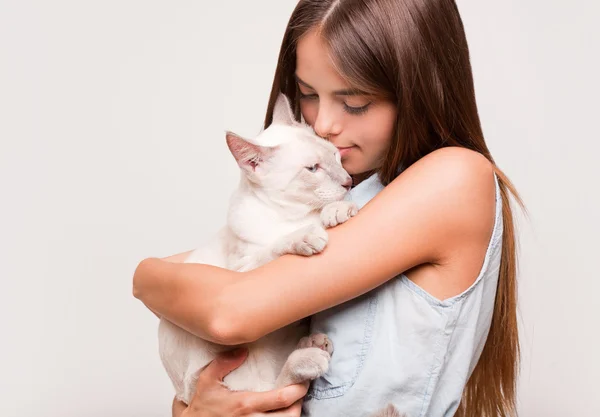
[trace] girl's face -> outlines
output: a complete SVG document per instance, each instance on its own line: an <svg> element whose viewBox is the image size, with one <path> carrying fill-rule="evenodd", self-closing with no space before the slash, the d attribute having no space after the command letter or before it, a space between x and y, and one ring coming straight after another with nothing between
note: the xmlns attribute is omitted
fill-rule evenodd
<svg viewBox="0 0 600 417"><path fill-rule="evenodd" d="M300 108L305 121L312 127L318 135L329 140L340 150L343 167L352 175L362 180L361 174L380 168L391 142L396 120L396 106L391 102L374 98L351 88L335 70L326 46L313 29L300 39L297 46L297 64L295 73L300 93Z"/></svg>

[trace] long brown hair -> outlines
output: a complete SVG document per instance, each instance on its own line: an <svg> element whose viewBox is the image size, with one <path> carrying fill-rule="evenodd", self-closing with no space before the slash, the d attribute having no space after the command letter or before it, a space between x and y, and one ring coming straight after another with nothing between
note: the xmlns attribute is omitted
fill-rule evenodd
<svg viewBox="0 0 600 417"><path fill-rule="evenodd" d="M496 165L485 142L477 109L468 46L461 18L454 0L300 0L293 12L284 35L264 124L265 129L271 124L274 105L280 91L290 99L299 120L298 88L294 76L296 64L296 46L299 38L312 29L317 29L329 48L336 69L350 85L362 91L386 97L396 103L398 111L394 138L379 174L385 186L398 175L398 166L406 168L432 151L447 146L459 146L479 152L492 162L499 181L502 199L504 228L498 286L491 326L483 352L465 388L457 416L482 417L511 416L516 414L516 383L519 367L519 347L517 321L517 253L514 224L509 195L524 209L521 199L509 179Z"/></svg>

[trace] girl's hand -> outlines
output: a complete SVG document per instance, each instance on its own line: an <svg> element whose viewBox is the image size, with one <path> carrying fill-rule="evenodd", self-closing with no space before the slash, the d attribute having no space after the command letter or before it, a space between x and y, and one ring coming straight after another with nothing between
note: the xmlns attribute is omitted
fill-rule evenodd
<svg viewBox="0 0 600 417"><path fill-rule="evenodd" d="M304 384L292 385L287 387L266 392L230 391L221 384L225 376L242 364L247 356L247 350L240 350L222 354L215 359L200 373L195 394L188 407L181 401L174 400L173 407L173 417L299 417L301 413L301 405L308 388L308 383Z"/></svg>

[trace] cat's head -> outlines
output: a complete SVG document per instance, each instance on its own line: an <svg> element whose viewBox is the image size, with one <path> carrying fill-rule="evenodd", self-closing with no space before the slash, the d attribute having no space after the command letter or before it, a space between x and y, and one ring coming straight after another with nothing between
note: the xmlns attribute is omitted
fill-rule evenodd
<svg viewBox="0 0 600 417"><path fill-rule="evenodd" d="M270 199L282 205L295 204L303 204L318 209L331 202L343 199L352 182L350 175L343 169L339 152L334 145L318 136L311 127L294 119L288 100L281 93L274 108L273 123L253 140L248 140L230 132L226 134L227 145L249 183L265 192Z"/></svg>

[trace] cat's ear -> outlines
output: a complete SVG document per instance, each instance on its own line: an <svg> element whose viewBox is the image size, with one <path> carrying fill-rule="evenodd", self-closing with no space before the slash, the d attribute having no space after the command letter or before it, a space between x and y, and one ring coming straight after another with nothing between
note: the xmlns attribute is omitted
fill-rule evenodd
<svg viewBox="0 0 600 417"><path fill-rule="evenodd" d="M259 146L247 140L232 132L226 131L226 141L229 149L232 154L241 168L250 171L255 171L257 167L268 158L272 150L271 148Z"/></svg>
<svg viewBox="0 0 600 417"><path fill-rule="evenodd" d="M298 123L295 119L293 112L288 99L283 93L279 93L276 102L274 106L273 115L273 124L293 125Z"/></svg>

